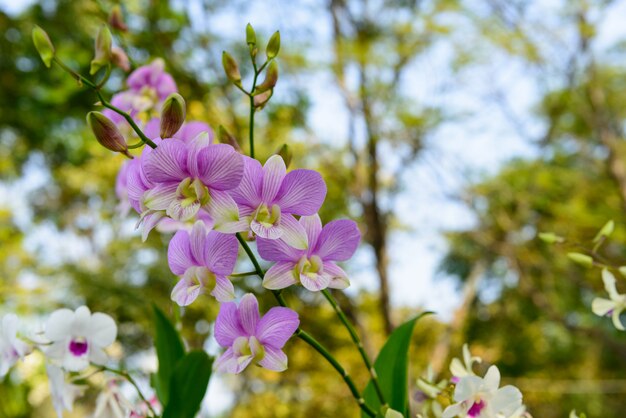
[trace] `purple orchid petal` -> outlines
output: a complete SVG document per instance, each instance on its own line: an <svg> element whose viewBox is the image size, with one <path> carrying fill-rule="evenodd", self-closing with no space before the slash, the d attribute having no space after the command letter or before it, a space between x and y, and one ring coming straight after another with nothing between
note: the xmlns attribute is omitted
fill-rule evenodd
<svg viewBox="0 0 626 418"><path fill-rule="evenodd" d="M261 194L263 174L263 169L260 163L256 160L244 156L244 171L242 179L238 187L230 192L234 200L240 205L255 209L261 204Z"/></svg>
<svg viewBox="0 0 626 418"><path fill-rule="evenodd" d="M259 322L260 317L257 299L253 294L248 293L242 297L237 311L241 326L245 333L245 335L251 336L255 335L258 321Z"/></svg>
<svg viewBox="0 0 626 418"><path fill-rule="evenodd" d="M203 183L212 189L220 190L224 191L233 189L239 185L243 176L243 159L241 154L237 153L232 146L225 144L212 144L201 150L198 154L198 163L199 177Z"/></svg>
<svg viewBox="0 0 626 418"><path fill-rule="evenodd" d="M170 74L163 73L156 83L156 88L157 94L160 100L164 100L171 94L177 92L177 87L175 82L173 78Z"/></svg>
<svg viewBox="0 0 626 418"><path fill-rule="evenodd" d="M317 248L313 251L324 260L339 261L345 261L352 257L359 244L361 235L356 222L349 220L336 220L330 222L323 228L318 241Z"/></svg>
<svg viewBox="0 0 626 418"><path fill-rule="evenodd" d="M210 139L207 132L202 132L186 143L187 147L187 170L191 176L197 178L201 177L204 172L204 157L200 157L201 151L210 145Z"/></svg>
<svg viewBox="0 0 626 418"><path fill-rule="evenodd" d="M180 276L184 274L187 268L197 264L195 262L192 255L189 233L185 230L181 230L176 233L170 241L168 248L168 264L173 274Z"/></svg>
<svg viewBox="0 0 626 418"><path fill-rule="evenodd" d="M280 238L287 244L297 249L306 250L309 245L306 228L300 223L290 214L283 214L280 221L280 228L282 232Z"/></svg>
<svg viewBox="0 0 626 418"><path fill-rule="evenodd" d="M294 274L294 270L297 264L293 262L278 262L271 267L265 274L262 284L264 288L272 290L279 290L298 283L297 279Z"/></svg>
<svg viewBox="0 0 626 418"><path fill-rule="evenodd" d="M152 118L143 128L143 133L149 138L154 140L155 139L160 139L160 119L158 118Z"/></svg>
<svg viewBox="0 0 626 418"><path fill-rule="evenodd" d="M334 289L338 289L343 290L350 286L350 282L345 271L334 263L326 260L323 264L323 274L329 277L329 282L328 287Z"/></svg>
<svg viewBox="0 0 626 418"><path fill-rule="evenodd" d="M143 168L147 178L151 181L156 183L165 182L178 182L187 177L187 151L186 146L183 142L173 139L169 139L161 143L158 147L143 158Z"/></svg>
<svg viewBox="0 0 626 418"><path fill-rule="evenodd" d="M171 297L172 301L176 302L180 306L187 306L194 302L200 294L203 289L198 283L187 277L183 277L176 285L173 289L171 293Z"/></svg>
<svg viewBox="0 0 626 418"><path fill-rule="evenodd" d="M216 275L216 281L214 289L212 290L211 295L215 297L218 302L227 302L232 301L235 297L235 290L232 282L225 277L224 276Z"/></svg>
<svg viewBox="0 0 626 418"><path fill-rule="evenodd" d="M304 227L308 238L308 245L310 250L312 250L317 244L319 236L322 230L322 225L321 220L318 214L307 216L302 216L298 222Z"/></svg>
<svg viewBox="0 0 626 418"><path fill-rule="evenodd" d="M265 261L290 261L296 263L307 252L292 247L285 243L282 239L272 240L261 238L257 238L257 246L259 254Z"/></svg>
<svg viewBox="0 0 626 418"><path fill-rule="evenodd" d="M280 349L267 346L269 347L265 347L265 355L262 360L257 363L266 369L274 371L281 372L287 369L288 365L288 359L285 353Z"/></svg>
<svg viewBox="0 0 626 418"><path fill-rule="evenodd" d="M208 134L210 142L213 142L214 135L213 131L209 125L203 122L195 121L186 122L182 127L173 137L187 143L194 139L198 134L205 132Z"/></svg>
<svg viewBox="0 0 626 418"><path fill-rule="evenodd" d="M232 348L228 348L215 362L214 367L218 372L224 373L239 374L250 364L252 360L252 356L248 356L240 361L240 360L235 354Z"/></svg>
<svg viewBox="0 0 626 418"><path fill-rule="evenodd" d="M142 237L142 241L145 242L151 230L155 228L164 217L166 215L162 212L155 213L149 214L140 219L142 231L141 232Z"/></svg>
<svg viewBox="0 0 626 418"><path fill-rule="evenodd" d="M279 239L283 235L283 231L280 226L276 225L271 225L269 226L260 222L256 220L252 220L250 224L250 229L258 236L262 238L273 240Z"/></svg>
<svg viewBox="0 0 626 418"><path fill-rule="evenodd" d="M143 204L150 209L155 210L164 210L168 209L172 201L176 200L176 196L177 184L173 183L161 183L146 191L143 197Z"/></svg>
<svg viewBox="0 0 626 418"><path fill-rule="evenodd" d="M206 208L214 223L214 230L225 233L234 233L244 231L248 229L248 220L244 220L240 218L239 209L237 205L229 193L215 190L211 190L210 193L211 198Z"/></svg>
<svg viewBox="0 0 626 418"><path fill-rule="evenodd" d="M132 103L131 99L132 95L127 92L122 92L116 94L111 97L111 104L119 109L131 114L133 117L132 107ZM114 111L110 109L106 108L101 112L114 123L119 126L127 123L123 116Z"/></svg>
<svg viewBox="0 0 626 418"><path fill-rule="evenodd" d="M329 285L330 279L327 275L319 274L314 274L310 276L306 274L300 274L300 282L306 289L314 292L319 291L326 289Z"/></svg>
<svg viewBox="0 0 626 418"><path fill-rule="evenodd" d="M237 305L235 302L227 302L221 304L220 309L215 324L214 334L217 341L222 347L231 347L235 339L241 336L245 336L245 333L240 324Z"/></svg>
<svg viewBox="0 0 626 418"><path fill-rule="evenodd" d="M264 346L269 346L280 349L284 346L287 341L293 334L299 326L300 321L297 313L289 308L281 307L273 307L262 317L257 326L257 337Z"/></svg>
<svg viewBox="0 0 626 418"><path fill-rule="evenodd" d="M312 170L299 169L289 172L285 177L281 187L274 202L280 206L283 213L292 213L298 215L306 216L315 214L321 206L325 198L327 190L325 183L320 174Z"/></svg>
<svg viewBox="0 0 626 418"><path fill-rule="evenodd" d="M205 258L205 243L207 240L207 236L208 232L203 222L201 221L196 221L193 226L189 236L191 252L196 265L202 265Z"/></svg>
<svg viewBox="0 0 626 418"><path fill-rule="evenodd" d="M272 155L266 162L263 168L262 196L262 201L267 202L273 201L279 190L286 175L286 166L282 158L278 155Z"/></svg>
<svg viewBox="0 0 626 418"><path fill-rule="evenodd" d="M170 204L166 210L167 215L171 218L178 221L185 222L190 221L194 219L201 208L201 204L196 201L189 204L183 205L181 200L175 198L171 200Z"/></svg>
<svg viewBox="0 0 626 418"><path fill-rule="evenodd" d="M126 165L126 178L127 194L130 201L134 208L139 212L142 211L133 205L133 201L137 203L141 201L145 192L153 185L146 179L142 170L140 160L135 159L129 161Z"/></svg>
<svg viewBox="0 0 626 418"><path fill-rule="evenodd" d="M221 275L228 275L232 273L238 256L238 242L234 235L220 233L212 230L205 239L206 244L204 247L205 251L203 259L205 264L214 274Z"/></svg>

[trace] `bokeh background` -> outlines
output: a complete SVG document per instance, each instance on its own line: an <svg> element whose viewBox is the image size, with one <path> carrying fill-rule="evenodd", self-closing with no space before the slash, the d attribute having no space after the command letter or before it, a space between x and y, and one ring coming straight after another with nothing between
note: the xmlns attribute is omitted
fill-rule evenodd
<svg viewBox="0 0 626 418"><path fill-rule="evenodd" d="M295 166L321 170L330 188L322 218L346 216L357 219L365 236L356 257L346 266L354 283L340 303L364 334L367 349L375 354L392 328L424 308L438 314L419 323L415 332L411 370L412 382L430 365L439 376L447 376L447 365L465 342L489 364L498 364L506 382L517 385L535 418L566 417L571 409L586 410L590 417L623 418L626 389L626 336L590 312L591 298L604 291L598 274L569 263L563 252L535 239L538 231L552 231L576 241L588 241L607 220L614 219L619 227L604 254L617 264L626 258L626 151L624 141L626 110L626 1L596 0L351 0L165 1L132 0L121 3L130 31L116 34L117 44L126 49L134 68L162 56L188 103L188 117L227 127L238 139L247 138L247 101L223 76L220 52L227 50L245 63L245 24L251 21L262 44L274 30L281 30L280 79L272 101L259 115L256 136L262 160L285 142L292 146ZM111 354L140 373L154 367L149 319L151 301L177 316L188 343L217 353L210 326L216 315L216 304L206 296L182 313L168 299L174 280L165 260L167 237L153 233L145 244L134 229L136 218L119 216L113 182L123 158L101 148L86 129L84 118L97 99L57 68L45 69L29 39L34 23L47 30L64 60L87 74L95 33L116 2L79 0L0 0L0 313L19 312L34 329L53 308L84 305L113 315L120 325L119 342ZM220 376L212 381L203 414L207 417L357 417L359 412L335 372L300 341L289 342L290 369L282 375L252 368L239 377ZM0 418L53 417L41 358L32 358L0 383ZM347 335L319 296L292 291L289 302L301 313L303 325L338 354L362 389L368 380ZM72 418L90 416L96 388L77 404ZM118 69L108 84L109 94L123 88L124 73ZM257 279L240 279L239 287L262 293ZM272 305L271 298L263 297L264 309Z"/></svg>

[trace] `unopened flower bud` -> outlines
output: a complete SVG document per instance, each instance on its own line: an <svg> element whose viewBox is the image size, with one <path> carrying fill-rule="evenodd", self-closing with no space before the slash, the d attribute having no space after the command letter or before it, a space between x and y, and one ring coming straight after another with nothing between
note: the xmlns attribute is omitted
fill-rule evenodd
<svg viewBox="0 0 626 418"><path fill-rule="evenodd" d="M592 257L585 254L575 252L571 252L567 254L567 256L571 260L580 265L588 268L593 266L593 259Z"/></svg>
<svg viewBox="0 0 626 418"><path fill-rule="evenodd" d="M560 243L564 242L565 240L564 238L557 235L551 232L546 232L544 233L539 233L538 236L541 240L549 244Z"/></svg>
<svg viewBox="0 0 626 418"><path fill-rule="evenodd" d="M274 154L279 155L283 160L287 168L288 168L292 160L293 155L290 148L287 144L283 144Z"/></svg>
<svg viewBox="0 0 626 418"><path fill-rule="evenodd" d="M268 102L271 97L273 93L273 90L267 90L267 91L260 94L256 95L253 97L254 107L260 109L262 109L267 102Z"/></svg>
<svg viewBox="0 0 626 418"><path fill-rule="evenodd" d="M228 52L224 51L222 57L222 62L225 73L229 80L236 84L241 84L241 76L237 62L235 60Z"/></svg>
<svg viewBox="0 0 626 418"><path fill-rule="evenodd" d="M221 125L219 125L217 135L218 141L221 143L231 145L236 151L241 152L241 148L236 138L231 134Z"/></svg>
<svg viewBox="0 0 626 418"><path fill-rule="evenodd" d="M128 57L124 50L117 46L113 46L111 50L111 62L116 66L122 69L123 71L128 72L130 69L130 62Z"/></svg>
<svg viewBox="0 0 626 418"><path fill-rule="evenodd" d="M108 22L111 27L121 31L125 32L129 29L125 23L122 11L120 5L115 5L112 9L109 17Z"/></svg>
<svg viewBox="0 0 626 418"><path fill-rule="evenodd" d="M602 239L607 238L613 233L614 229L614 222L613 220L609 220L602 228L598 233L592 242L597 243Z"/></svg>
<svg viewBox="0 0 626 418"><path fill-rule="evenodd" d="M93 75L101 68L107 65L111 59L112 39L112 35L108 26L102 25L97 35L95 43L95 56L91 63L90 74Z"/></svg>
<svg viewBox="0 0 626 418"><path fill-rule="evenodd" d="M250 23L248 23L246 27L246 43L250 46L255 46L256 44L256 35L255 31Z"/></svg>
<svg viewBox="0 0 626 418"><path fill-rule="evenodd" d="M255 89L255 93L260 93L274 88L277 82L278 78L278 65L276 61L271 61L267 69L265 78L262 84L258 85Z"/></svg>
<svg viewBox="0 0 626 418"><path fill-rule="evenodd" d="M103 114L99 112L94 111L87 113L87 122L99 143L104 147L112 151L121 153L131 158L133 157L128 152L128 147L124 138L115 124Z"/></svg>
<svg viewBox="0 0 626 418"><path fill-rule="evenodd" d="M276 31L272 36L268 42L266 49L266 55L268 59L272 59L276 57L278 55L280 48L280 32Z"/></svg>
<svg viewBox="0 0 626 418"><path fill-rule="evenodd" d="M35 25L32 31L32 36L33 42L44 64L49 69L55 54L55 49L47 33L40 27Z"/></svg>
<svg viewBox="0 0 626 418"><path fill-rule="evenodd" d="M171 93L166 99L163 104L161 112L160 133L161 138L171 138L181 127L185 121L186 113L186 108L185 101L181 95L177 93Z"/></svg>

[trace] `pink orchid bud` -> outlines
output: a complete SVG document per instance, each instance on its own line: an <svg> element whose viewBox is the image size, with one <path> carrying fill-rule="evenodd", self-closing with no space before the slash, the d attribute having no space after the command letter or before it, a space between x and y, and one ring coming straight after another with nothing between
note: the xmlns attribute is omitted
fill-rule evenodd
<svg viewBox="0 0 626 418"><path fill-rule="evenodd" d="M222 57L222 62L225 73L229 80L234 83L240 85L241 83L241 76L238 65L236 61L228 52L224 51Z"/></svg>
<svg viewBox="0 0 626 418"><path fill-rule="evenodd" d="M93 75L101 68L107 65L111 59L112 39L112 35L109 29L106 25L102 25L97 35L95 43L95 56L91 63L90 74Z"/></svg>
<svg viewBox="0 0 626 418"><path fill-rule="evenodd" d="M55 54L55 49L47 33L39 26L35 26L32 31L32 36L33 42L44 64L49 69Z"/></svg>
<svg viewBox="0 0 626 418"><path fill-rule="evenodd" d="M265 92L262 93L254 96L253 100L254 102L254 107L258 109L262 109L269 100L273 94L273 90L270 89Z"/></svg>
<svg viewBox="0 0 626 418"><path fill-rule="evenodd" d="M127 55L124 50L117 46L113 46L111 49L111 62L116 66L120 68L127 73L130 69L130 64L129 59Z"/></svg>
<svg viewBox="0 0 626 418"><path fill-rule="evenodd" d="M276 31L272 36L268 42L266 49L266 55L268 59L272 59L276 57L278 55L280 48L280 32Z"/></svg>
<svg viewBox="0 0 626 418"><path fill-rule="evenodd" d="M112 9L108 21L109 25L113 28L125 32L128 30L128 26L125 23L122 11L120 5L115 5Z"/></svg>
<svg viewBox="0 0 626 418"><path fill-rule="evenodd" d="M219 125L217 134L218 142L230 145L237 151L240 152L242 151L236 138L231 134L221 125Z"/></svg>
<svg viewBox="0 0 626 418"><path fill-rule="evenodd" d="M94 111L87 113L87 122L99 143L104 147L112 151L121 153L130 158L134 158L128 153L128 147L124 138L115 124L103 114L99 112Z"/></svg>
<svg viewBox="0 0 626 418"><path fill-rule="evenodd" d="M271 61L267 69L265 78L262 84L258 85L255 89L255 94L261 93L274 88L277 82L278 78L278 65L276 61Z"/></svg>
<svg viewBox="0 0 626 418"><path fill-rule="evenodd" d="M171 138L181 127L185 121L186 113L186 108L185 101L181 95L177 93L172 93L165 100L162 107L160 129L160 134L161 138Z"/></svg>

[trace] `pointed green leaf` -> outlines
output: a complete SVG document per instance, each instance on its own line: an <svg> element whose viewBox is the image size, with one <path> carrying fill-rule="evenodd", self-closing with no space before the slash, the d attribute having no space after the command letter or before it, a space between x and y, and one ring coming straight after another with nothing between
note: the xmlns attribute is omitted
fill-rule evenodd
<svg viewBox="0 0 626 418"><path fill-rule="evenodd" d="M155 345L158 362L158 368L157 372L154 376L153 383L158 397L162 404L166 405L170 392L170 381L177 363L185 355L185 350L181 339L173 324L168 319L164 313L155 305L153 305L155 325Z"/></svg>
<svg viewBox="0 0 626 418"><path fill-rule="evenodd" d="M390 408L403 414L403 416L408 417L408 405L409 401L408 394L408 362L409 349L414 327L417 321L432 312L425 312L408 321L399 327L392 333L380 352L375 362L374 367L384 396ZM363 393L366 404L376 411L380 411L381 404L371 380ZM366 414L362 413L362 418L367 418Z"/></svg>
<svg viewBox="0 0 626 418"><path fill-rule="evenodd" d="M163 418L194 418L200 409L201 403L205 395L212 372L213 359L207 355L204 351L191 351L178 362L170 380L169 401L164 409Z"/></svg>

